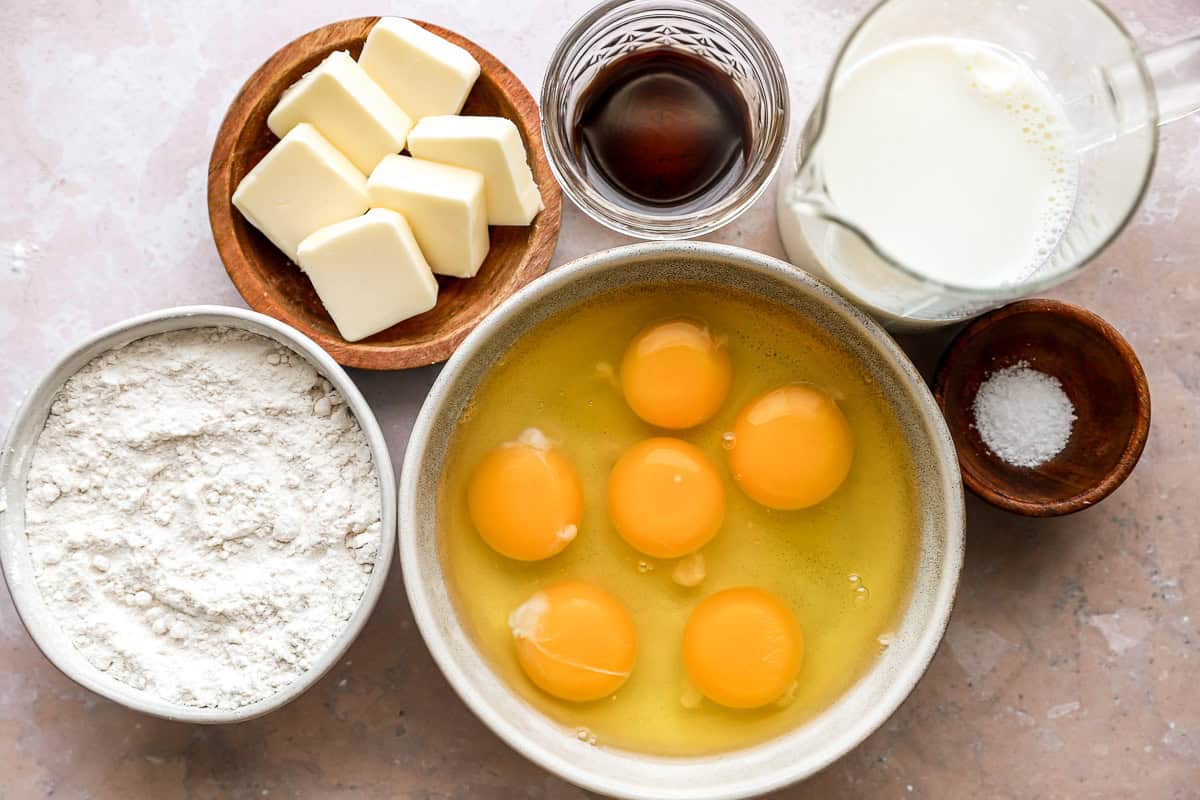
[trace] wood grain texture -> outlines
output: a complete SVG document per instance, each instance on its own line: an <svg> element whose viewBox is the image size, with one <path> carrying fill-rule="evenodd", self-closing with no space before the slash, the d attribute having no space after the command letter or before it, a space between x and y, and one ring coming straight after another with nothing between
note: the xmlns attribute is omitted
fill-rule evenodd
<svg viewBox="0 0 1200 800"><path fill-rule="evenodd" d="M542 142L539 113L534 99L516 76L488 52L459 35L426 22L413 21L470 52L481 65L481 73L463 109L463 115L505 116L518 125L545 208L528 227L490 227L491 250L477 275L469 280L438 276L439 294L436 308L356 343L342 339L307 277L234 209L231 199L236 186L277 141L265 123L283 91L332 52L346 49L356 58L378 17L364 17L330 24L302 36L277 51L246 82L234 100L217 135L209 165L208 188L209 217L218 252L234 284L250 307L288 323L313 339L342 365L388 371L443 362L478 323L507 297L545 271L553 255L561 220L561 192L549 168Z"/></svg>
<svg viewBox="0 0 1200 800"><path fill-rule="evenodd" d="M956 337L942 358L935 377L934 393L955 441L964 482L979 497L1000 508L1028 516L1058 516L1082 510L1104 499L1127 478L1142 454L1149 430L1151 407L1148 383L1136 354L1116 329L1091 311L1060 301L1033 299L1014 303L978 318ZM982 382L995 371L1021 362L1058 379L1074 406L1077 417L1068 444L1058 456L1035 468L1013 467L988 451L974 423L973 401Z"/></svg>

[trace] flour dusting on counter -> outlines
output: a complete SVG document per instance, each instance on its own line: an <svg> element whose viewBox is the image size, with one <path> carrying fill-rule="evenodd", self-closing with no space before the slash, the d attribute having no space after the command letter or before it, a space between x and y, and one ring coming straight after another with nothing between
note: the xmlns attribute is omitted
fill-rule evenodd
<svg viewBox="0 0 1200 800"><path fill-rule="evenodd" d="M172 702L201 707L234 708L260 700L295 681L340 633L358 605L369 580L381 536L381 492L367 439L339 393L300 355L273 340L244 331L211 327L156 334L99 356L66 381L52 405L28 472L26 507L27 533L38 586L52 614L81 653L109 676Z"/></svg>

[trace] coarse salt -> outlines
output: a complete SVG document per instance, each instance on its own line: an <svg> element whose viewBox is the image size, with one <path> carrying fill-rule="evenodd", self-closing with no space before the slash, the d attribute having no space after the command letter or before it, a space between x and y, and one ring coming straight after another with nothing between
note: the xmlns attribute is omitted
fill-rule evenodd
<svg viewBox="0 0 1200 800"><path fill-rule="evenodd" d="M1068 442L1076 416L1074 407L1058 379L1030 368L1027 362L1020 362L990 374L980 387L973 403L975 426L988 449L1008 464L1020 467L1035 467L1047 462L1060 453Z"/></svg>

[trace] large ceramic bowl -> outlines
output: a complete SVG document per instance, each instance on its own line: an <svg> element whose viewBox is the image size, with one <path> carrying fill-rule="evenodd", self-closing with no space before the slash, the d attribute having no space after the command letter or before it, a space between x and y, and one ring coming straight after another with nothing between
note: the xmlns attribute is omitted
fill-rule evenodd
<svg viewBox="0 0 1200 800"><path fill-rule="evenodd" d="M582 787L617 797L663 800L696 800L749 797L807 777L851 750L884 722L905 699L929 664L947 624L963 555L964 518L961 481L953 442L925 383L894 341L878 326L827 287L786 263L738 248L693 242L640 244L608 250L575 261L539 279L509 299L464 341L436 381L415 424L403 466L400 493L400 549L406 586L417 623L437 663L466 704L505 741L539 765ZM914 587L893 642L866 675L831 707L793 731L757 746L706 757L661 757L589 745L523 700L496 675L460 623L439 556L436 497L448 447L461 414L490 368L520 337L542 321L593 296L627 285L672 280L701 281L719 290L734 287L794 308L828 330L855 356L884 393L903 428L916 470L921 520L921 543Z"/></svg>
<svg viewBox="0 0 1200 800"><path fill-rule="evenodd" d="M382 591L394 551L396 511L394 474L386 443L375 417L348 375L314 341L279 321L255 312L220 306L190 306L162 310L135 317L98 332L68 353L46 373L18 410L0 453L0 563L18 614L36 644L54 665L77 683L131 709L167 719L196 723L232 723L254 718L281 707L307 690L337 662L364 626ZM25 529L24 509L26 478L36 443L43 429L53 399L67 379L98 355L144 337L175 330L216 326L242 329L277 341L303 356L338 390L359 423L370 448L381 489L381 539L373 570L359 605L343 629L303 675L268 698L234 709L201 708L169 702L119 681L93 666L74 646L48 608L36 584Z"/></svg>

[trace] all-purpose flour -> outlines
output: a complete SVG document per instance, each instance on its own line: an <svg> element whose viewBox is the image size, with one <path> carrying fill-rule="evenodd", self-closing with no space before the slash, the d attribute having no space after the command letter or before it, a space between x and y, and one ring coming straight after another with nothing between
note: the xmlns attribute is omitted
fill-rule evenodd
<svg viewBox="0 0 1200 800"><path fill-rule="evenodd" d="M328 647L357 607L371 573L381 534L381 494L368 443L342 398L305 358L270 339L237 329L201 328L153 335L99 356L68 380L54 401L29 469L26 506L27 530L38 586L67 635L92 664L119 680L171 701L196 706L234 708L264 698L293 681Z"/></svg>

